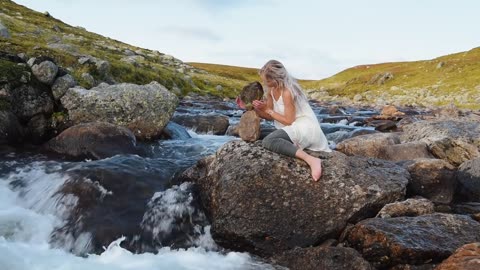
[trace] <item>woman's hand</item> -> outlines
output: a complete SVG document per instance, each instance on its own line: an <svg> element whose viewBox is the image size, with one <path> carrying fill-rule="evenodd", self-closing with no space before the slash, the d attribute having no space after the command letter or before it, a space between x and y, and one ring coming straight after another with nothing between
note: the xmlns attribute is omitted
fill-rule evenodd
<svg viewBox="0 0 480 270"><path fill-rule="evenodd" d="M252 103L254 107L254 109L258 111L262 111L262 112L266 110L267 110L268 106L267 108L267 103L263 100L254 100Z"/></svg>

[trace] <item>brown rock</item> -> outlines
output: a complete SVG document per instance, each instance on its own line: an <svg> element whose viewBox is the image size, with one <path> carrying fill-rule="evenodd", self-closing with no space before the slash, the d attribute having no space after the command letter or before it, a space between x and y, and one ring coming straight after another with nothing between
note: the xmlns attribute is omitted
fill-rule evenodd
<svg viewBox="0 0 480 270"><path fill-rule="evenodd" d="M452 254L456 249L465 244L480 240L480 223L467 216L435 213L437 214L424 215L416 217L401 217L381 219L375 218L364 220L358 223L348 232L347 239L349 245L360 251L364 258L371 262L376 267L382 268L398 264L421 264L433 262L439 262Z"/></svg>
<svg viewBox="0 0 480 270"><path fill-rule="evenodd" d="M465 245L456 250L454 254L440 264L435 270L476 270L480 269L480 243L476 242L478 243L473 243Z"/></svg>
<svg viewBox="0 0 480 270"><path fill-rule="evenodd" d="M365 261L357 251L351 248L339 247L329 247L325 248L315 247L310 248L299 248L288 251L274 257L273 259L273 263L287 267L291 270L329 270L327 269L338 270L344 269L353 270L373 270L374 268L366 261Z"/></svg>
<svg viewBox="0 0 480 270"><path fill-rule="evenodd" d="M410 143L405 143L390 145L385 145L383 156L381 154L380 158L394 161L411 160L421 158L433 158L433 155L429 151L426 142L412 142Z"/></svg>
<svg viewBox="0 0 480 270"><path fill-rule="evenodd" d="M384 206L381 210L377 215L377 217L386 218L392 217L407 216L417 216L434 213L434 204L430 201L426 199L415 199L411 198L404 201L391 203Z"/></svg>
<svg viewBox="0 0 480 270"><path fill-rule="evenodd" d="M211 133L215 135L224 135L229 125L229 119L226 115L216 114L194 115L185 114L183 115L175 115L172 119L172 121L183 126L193 129L196 133Z"/></svg>
<svg viewBox="0 0 480 270"><path fill-rule="evenodd" d="M398 111L398 110L395 106L391 105L388 105L384 106L381 112L381 115L384 116L401 116L405 115L405 113Z"/></svg>
<svg viewBox="0 0 480 270"><path fill-rule="evenodd" d="M239 123L238 129L238 133L242 140L249 142L252 142L258 140L260 136L260 116L259 118L254 110L250 110L250 111L245 112L242 116Z"/></svg>
<svg viewBox="0 0 480 270"><path fill-rule="evenodd" d="M394 145L400 143L400 138L399 134L395 133L373 133L375 134L370 134L358 136L345 140L338 144L336 150L337 150L347 155L357 155L378 158L382 158L384 155L384 149L386 145Z"/></svg>
<svg viewBox="0 0 480 270"><path fill-rule="evenodd" d="M45 148L50 151L77 159L83 159L87 158L94 159L100 159L116 155L116 154L137 153L135 136L129 129L104 122L92 122L90 123L80 124L69 128L45 144Z"/></svg>

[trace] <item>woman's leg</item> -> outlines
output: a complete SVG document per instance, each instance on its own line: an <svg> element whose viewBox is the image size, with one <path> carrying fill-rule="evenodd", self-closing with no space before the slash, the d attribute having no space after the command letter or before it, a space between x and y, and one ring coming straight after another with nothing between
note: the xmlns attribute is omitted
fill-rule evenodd
<svg viewBox="0 0 480 270"><path fill-rule="evenodd" d="M293 143L286 132L280 129L273 132L263 139L262 144L265 148L277 153L285 155L292 157L296 157L303 160L310 166L312 177L316 182L321 176L322 170L321 161L320 159L312 156L302 150L297 148Z"/></svg>

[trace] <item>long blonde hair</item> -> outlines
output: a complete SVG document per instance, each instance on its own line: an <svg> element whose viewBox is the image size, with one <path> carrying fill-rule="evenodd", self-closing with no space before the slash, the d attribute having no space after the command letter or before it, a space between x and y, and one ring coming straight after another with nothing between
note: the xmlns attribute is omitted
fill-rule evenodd
<svg viewBox="0 0 480 270"><path fill-rule="evenodd" d="M263 76L267 79L275 81L281 88L286 89L290 91L296 105L298 109L300 104L303 100L309 102L301 87L295 79L288 73L286 69L282 63L276 60L270 60L259 70L259 75Z"/></svg>

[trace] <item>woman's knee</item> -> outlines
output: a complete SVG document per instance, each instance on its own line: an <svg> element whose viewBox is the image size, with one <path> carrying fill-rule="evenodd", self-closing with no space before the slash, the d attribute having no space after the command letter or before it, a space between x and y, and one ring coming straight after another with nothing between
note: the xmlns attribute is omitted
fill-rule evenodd
<svg viewBox="0 0 480 270"><path fill-rule="evenodd" d="M271 149L272 147L272 143L273 145L274 138L269 138L268 136L266 137L262 140L262 146L267 149Z"/></svg>

